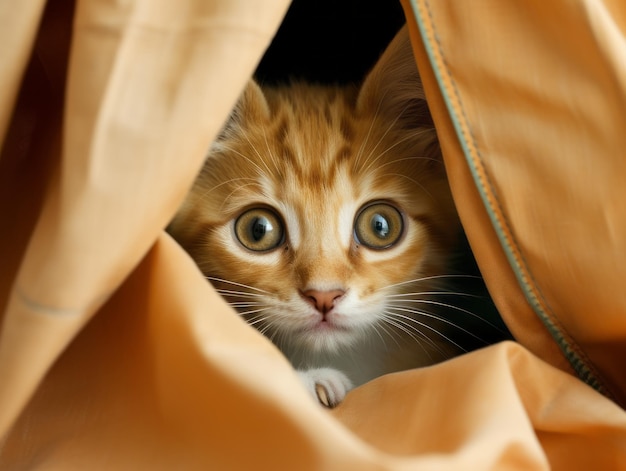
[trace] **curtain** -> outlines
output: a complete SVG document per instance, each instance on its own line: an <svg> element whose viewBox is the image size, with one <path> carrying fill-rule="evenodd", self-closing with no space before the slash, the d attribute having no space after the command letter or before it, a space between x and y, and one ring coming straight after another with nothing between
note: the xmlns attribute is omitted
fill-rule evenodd
<svg viewBox="0 0 626 471"><path fill-rule="evenodd" d="M330 412L312 401L287 362L267 339L239 319L212 289L188 256L163 230L190 187L210 145L278 27L288 5L288 0L124 0L0 1L0 140L0 469L391 469L525 469L626 469L626 289L626 211L623 206L626 165L626 60L626 9L619 0L499 1L405 0L403 4L458 210L487 287L517 342L503 342L431 367L384 376L352 391L340 406Z"/></svg>

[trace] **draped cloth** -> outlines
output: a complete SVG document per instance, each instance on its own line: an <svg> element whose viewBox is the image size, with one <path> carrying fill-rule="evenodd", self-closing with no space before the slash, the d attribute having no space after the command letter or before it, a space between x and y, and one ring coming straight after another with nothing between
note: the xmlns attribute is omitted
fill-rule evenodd
<svg viewBox="0 0 626 471"><path fill-rule="evenodd" d="M403 5L461 220L491 295L516 341L494 345L431 367L387 375L353 390L336 410L324 410L307 395L287 361L269 341L242 321L216 294L187 255L163 230L187 192L210 145L274 34L288 6L288 0L127 0L119 3L102 0L23 0L0 2L0 140L0 470L8 469L421 469L425 470L548 469L626 469L626 289L626 218L624 180L626 176L626 8L621 0L472 0L404 0Z"/></svg>

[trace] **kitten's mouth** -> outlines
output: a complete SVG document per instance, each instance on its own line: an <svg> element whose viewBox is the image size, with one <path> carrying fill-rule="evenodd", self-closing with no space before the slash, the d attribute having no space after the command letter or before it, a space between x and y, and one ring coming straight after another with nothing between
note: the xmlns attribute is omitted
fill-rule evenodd
<svg viewBox="0 0 626 471"><path fill-rule="evenodd" d="M319 332L347 332L349 329L334 322L325 318L324 318L309 328L310 331Z"/></svg>
<svg viewBox="0 0 626 471"><path fill-rule="evenodd" d="M350 343L352 338L351 331L348 327L343 326L335 322L324 319L314 323L310 324L299 329L296 334L299 342L302 342L315 351L335 351L341 346Z"/></svg>
<svg viewBox="0 0 626 471"><path fill-rule="evenodd" d="M330 315L325 315L304 327L301 331L302 334L319 338L334 338L337 340L343 336L353 334L353 329L348 325L346 325L337 318L337 314L331 312Z"/></svg>

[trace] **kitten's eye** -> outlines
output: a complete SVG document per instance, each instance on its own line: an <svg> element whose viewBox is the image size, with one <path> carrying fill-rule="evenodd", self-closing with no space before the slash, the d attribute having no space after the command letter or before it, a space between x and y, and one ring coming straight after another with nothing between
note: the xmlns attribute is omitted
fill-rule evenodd
<svg viewBox="0 0 626 471"><path fill-rule="evenodd" d="M384 249L389 248L400 240L404 229L403 218L398 209L387 203L376 203L365 206L357 215L354 226L355 236L358 242L372 249Z"/></svg>
<svg viewBox="0 0 626 471"><path fill-rule="evenodd" d="M284 237L284 232L282 222L276 214L269 209L261 208L255 208L247 211L240 215L235 222L235 234L240 243L249 250L258 252L271 250L282 244Z"/></svg>

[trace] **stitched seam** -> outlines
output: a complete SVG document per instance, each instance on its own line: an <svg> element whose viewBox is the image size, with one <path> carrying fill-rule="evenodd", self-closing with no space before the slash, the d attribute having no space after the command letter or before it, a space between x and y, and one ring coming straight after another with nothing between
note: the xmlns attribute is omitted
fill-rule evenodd
<svg viewBox="0 0 626 471"><path fill-rule="evenodd" d="M424 11L428 16L429 24L422 23L422 35L426 44L436 45L436 51L432 49L431 61L441 66L434 70L442 87L447 82L453 94L447 94L447 104L457 131L462 137L461 144L472 174L499 239L512 266L528 302L546 327L582 380L607 396L614 397L608 389L605 382L600 380L601 376L575 341L571 338L547 303L536 283L519 249L498 198L494 187L487 174L482 157L471 129L458 90L444 56L442 45L435 31L434 22L429 0L423 0L423 8L415 3L419 0L411 0L415 11L418 10L418 21L424 17ZM442 70L446 72L446 78L441 74Z"/></svg>

